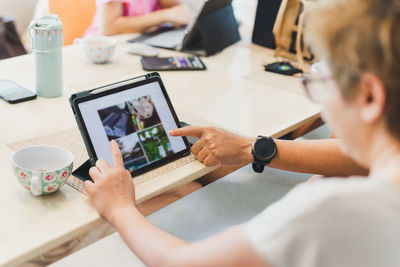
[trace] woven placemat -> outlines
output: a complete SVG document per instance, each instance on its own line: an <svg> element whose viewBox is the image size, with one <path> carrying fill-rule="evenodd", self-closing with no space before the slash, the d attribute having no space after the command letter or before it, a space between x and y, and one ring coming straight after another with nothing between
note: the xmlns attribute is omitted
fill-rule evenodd
<svg viewBox="0 0 400 267"><path fill-rule="evenodd" d="M194 126L209 126L221 128L229 131L233 132L232 129L230 129L221 125L215 123L196 115L190 112L184 111L186 110L176 109L177 115L178 113L179 120L187 123Z"/></svg>
<svg viewBox="0 0 400 267"><path fill-rule="evenodd" d="M6 146L15 151L27 146L38 145L52 145L64 148L70 151L74 156L74 170L83 164L88 159L88 155L78 128L73 128L46 135L24 140L9 144ZM179 167L195 160L197 158L193 155L190 155L146 173L142 175L138 176L133 179L134 184L140 184ZM180 120L188 123L192 125L221 127L210 122L202 118L188 112L180 110L177 110ZM73 188L85 194L85 190L83 185L83 181L75 176L71 175L67 181L67 184Z"/></svg>

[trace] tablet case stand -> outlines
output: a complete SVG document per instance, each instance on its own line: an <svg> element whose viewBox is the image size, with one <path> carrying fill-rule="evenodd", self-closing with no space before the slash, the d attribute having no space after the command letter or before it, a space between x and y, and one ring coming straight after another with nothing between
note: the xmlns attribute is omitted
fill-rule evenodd
<svg viewBox="0 0 400 267"><path fill-rule="evenodd" d="M83 181L90 180L88 181L92 181L92 180L89 175L89 170L92 166L90 161L89 159L86 161L79 167L74 171L73 170L72 175L76 176L78 178ZM193 145L197 140L198 139L194 139L188 138L190 145ZM180 122L182 127L190 126L189 124L184 122Z"/></svg>
<svg viewBox="0 0 400 267"><path fill-rule="evenodd" d="M197 53L196 50L200 50L200 55L204 54L206 57L217 53L221 51L225 48L237 42L241 39L238 28L238 23L234 15L232 5L228 5L207 15L199 17L197 22L198 38L195 38L189 41L181 50L185 51Z"/></svg>
<svg viewBox="0 0 400 267"><path fill-rule="evenodd" d="M89 180L92 181L92 180L89 175L89 170L92 166L90 160L87 160L79 167L74 171L73 170L72 175L76 176L77 177L83 181Z"/></svg>

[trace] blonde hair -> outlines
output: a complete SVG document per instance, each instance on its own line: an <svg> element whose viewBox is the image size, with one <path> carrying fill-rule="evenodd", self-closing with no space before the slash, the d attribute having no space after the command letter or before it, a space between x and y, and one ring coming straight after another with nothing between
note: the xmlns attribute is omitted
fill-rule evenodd
<svg viewBox="0 0 400 267"><path fill-rule="evenodd" d="M393 135L400 139L400 125L399 121L400 115L400 0L324 0L319 2L316 8L309 16L307 20L307 32L306 39L316 54L326 60L332 72L333 76L338 83L345 99L350 99L355 93L360 78L363 73L372 73L381 79L386 89L385 118L389 129Z"/></svg>

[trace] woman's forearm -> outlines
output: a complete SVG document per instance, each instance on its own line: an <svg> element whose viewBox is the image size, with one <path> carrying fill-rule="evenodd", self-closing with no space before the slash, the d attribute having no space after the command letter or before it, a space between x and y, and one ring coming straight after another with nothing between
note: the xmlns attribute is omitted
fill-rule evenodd
<svg viewBox="0 0 400 267"><path fill-rule="evenodd" d="M104 159L97 160L95 167L90 168L89 173L93 181L86 181L84 185L86 191L100 215L107 219L118 231L131 250L148 266L178 267L183 266L212 266L225 267L246 266L267 266L264 261L253 248L242 231L236 227L202 241L190 244L159 229L150 223L135 207L135 190L130 172L125 169L123 158L116 141L112 140L110 146L113 162L113 167Z"/></svg>
<svg viewBox="0 0 400 267"><path fill-rule="evenodd" d="M114 212L114 214L110 220L113 226L117 229L121 236L130 248L147 266L166 266L168 260L175 252L188 244L188 243L169 234L152 225L135 207L134 207Z"/></svg>
<svg viewBox="0 0 400 267"><path fill-rule="evenodd" d="M165 15L165 10L159 10L148 14L135 17L128 17L120 16L102 24L103 34L108 35L115 35L125 33L131 33L142 32L147 29L154 26L159 25L166 22Z"/></svg>
<svg viewBox="0 0 400 267"><path fill-rule="evenodd" d="M160 266L166 267L207 266L229 267L244 266L269 266L253 248L244 234L241 227L232 227L220 233L203 240L190 244L171 235L161 230L150 223L146 219L134 206L114 213L110 221L118 231L131 250L149 267Z"/></svg>
<svg viewBox="0 0 400 267"><path fill-rule="evenodd" d="M274 168L298 172L317 174L328 176L341 176L345 177L355 175L368 175L368 170L358 164L347 156L342 153L337 139L336 139L301 141L293 141L279 140L276 141L278 151L277 155L268 166Z"/></svg>
<svg viewBox="0 0 400 267"><path fill-rule="evenodd" d="M115 2L111 2L101 6L100 7L101 30L104 35L113 35L125 33L130 33L141 32L151 27L164 23L168 21L167 13L166 9L155 11L151 13L144 15L132 17L126 17L121 15L123 11L123 4Z"/></svg>

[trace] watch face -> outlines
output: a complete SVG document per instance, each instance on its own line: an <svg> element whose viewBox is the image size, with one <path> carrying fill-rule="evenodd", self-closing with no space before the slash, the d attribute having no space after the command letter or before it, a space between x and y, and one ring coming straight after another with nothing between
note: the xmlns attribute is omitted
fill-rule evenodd
<svg viewBox="0 0 400 267"><path fill-rule="evenodd" d="M270 140L266 138L262 138L262 139L257 140L254 146L255 154L256 152L257 157L264 159L269 159L275 152L275 146L272 140Z"/></svg>

